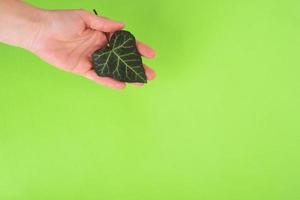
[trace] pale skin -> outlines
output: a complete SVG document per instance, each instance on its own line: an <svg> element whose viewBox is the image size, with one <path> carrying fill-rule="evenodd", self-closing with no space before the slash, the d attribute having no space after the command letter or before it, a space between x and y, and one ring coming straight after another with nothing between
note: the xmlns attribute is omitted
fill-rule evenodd
<svg viewBox="0 0 300 200"><path fill-rule="evenodd" d="M124 23L118 22L101 16L97 16L93 13L82 9L74 10L48 10L37 8L19 0L0 0L0 42L23 48L35 54L48 63L60 69L80 75L102 85L117 89L124 89L127 84L107 77L99 77L92 68L91 55L95 50L105 47L107 40L105 33L112 33L125 27ZM152 48L138 41L137 47L141 55L147 58L155 58L155 52ZM148 80L153 80L155 77L155 72L148 66L144 65ZM143 84L133 84L139 86Z"/></svg>

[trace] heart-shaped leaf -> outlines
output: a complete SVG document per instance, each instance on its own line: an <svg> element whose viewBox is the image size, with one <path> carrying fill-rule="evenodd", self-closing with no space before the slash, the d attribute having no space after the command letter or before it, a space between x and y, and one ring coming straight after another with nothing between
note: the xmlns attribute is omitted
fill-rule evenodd
<svg viewBox="0 0 300 200"><path fill-rule="evenodd" d="M115 32L112 36L108 44L105 48L95 51L92 56L93 66L94 69L99 76L110 77L120 81L133 83L135 82L146 83L147 79L143 65L141 56L137 50L135 37L128 31L121 30Z"/></svg>

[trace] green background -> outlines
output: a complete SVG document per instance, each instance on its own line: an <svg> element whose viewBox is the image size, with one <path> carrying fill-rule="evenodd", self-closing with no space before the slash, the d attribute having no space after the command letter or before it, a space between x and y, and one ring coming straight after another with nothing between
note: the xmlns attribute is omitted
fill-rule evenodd
<svg viewBox="0 0 300 200"><path fill-rule="evenodd" d="M158 74L157 79L143 88L130 87L121 92L105 88L78 76L65 73L47 64L28 52L1 44L0 71L0 200L9 200L184 200L300 200L300 55L300 2L296 0L255 0L251 1L233 0L148 0L84 0L80 1L60 0L30 0L35 6L52 9L84 8L90 10L95 8L104 15L126 22L127 28L141 40L152 45L159 52L156 61L145 60Z"/></svg>

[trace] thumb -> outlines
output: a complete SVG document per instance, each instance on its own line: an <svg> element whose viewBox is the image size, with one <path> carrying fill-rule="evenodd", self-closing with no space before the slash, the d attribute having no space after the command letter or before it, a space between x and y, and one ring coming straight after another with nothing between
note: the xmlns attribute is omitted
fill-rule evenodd
<svg viewBox="0 0 300 200"><path fill-rule="evenodd" d="M123 29L125 25L124 24L124 23L111 20L105 17L99 16L84 10L81 10L79 11L80 15L88 26L93 29L104 32L112 32Z"/></svg>

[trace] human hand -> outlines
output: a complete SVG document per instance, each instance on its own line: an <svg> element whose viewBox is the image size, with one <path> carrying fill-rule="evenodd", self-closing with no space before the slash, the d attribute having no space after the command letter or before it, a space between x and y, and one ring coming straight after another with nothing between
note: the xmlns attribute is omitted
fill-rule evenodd
<svg viewBox="0 0 300 200"><path fill-rule="evenodd" d="M100 84L118 89L123 89L126 84L108 77L99 77L93 69L91 61L91 54L98 49L103 48L108 43L105 33L111 33L123 28L125 24L97 16L92 13L82 10L58 10L56 11L44 11L41 18L43 19L38 29L39 29L30 48L30 50L47 62L66 71L78 74L95 81ZM149 58L153 58L155 54L154 50L141 42L137 42L138 49L142 55ZM149 80L154 79L155 73L150 67L145 66L146 75ZM134 84L140 86L141 84Z"/></svg>
<svg viewBox="0 0 300 200"><path fill-rule="evenodd" d="M47 62L57 67L66 71L76 73L92 80L100 84L119 89L125 88L125 83L106 77L99 77L92 68L91 58L91 54L98 49L105 47L107 41L105 33L111 33L123 28L124 24L103 17L97 16L92 13L82 10L45 10L34 7L19 0L0 0L0 42L24 48L34 53ZM138 49L143 57L153 58L155 54L154 50L144 44L137 42ZM150 80L154 79L156 73L145 65L146 76Z"/></svg>

